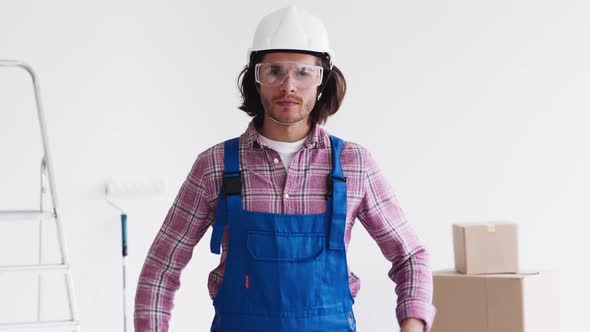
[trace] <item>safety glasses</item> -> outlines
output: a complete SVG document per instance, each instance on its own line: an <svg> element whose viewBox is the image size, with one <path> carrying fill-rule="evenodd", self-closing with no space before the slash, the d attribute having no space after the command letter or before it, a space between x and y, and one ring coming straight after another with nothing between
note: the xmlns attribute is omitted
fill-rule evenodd
<svg viewBox="0 0 590 332"><path fill-rule="evenodd" d="M276 62L265 62L256 64L255 69L255 79L258 84L274 87L282 85L285 80L289 75L297 88L307 88L321 85L323 76L323 68L320 66L288 61L278 61Z"/></svg>

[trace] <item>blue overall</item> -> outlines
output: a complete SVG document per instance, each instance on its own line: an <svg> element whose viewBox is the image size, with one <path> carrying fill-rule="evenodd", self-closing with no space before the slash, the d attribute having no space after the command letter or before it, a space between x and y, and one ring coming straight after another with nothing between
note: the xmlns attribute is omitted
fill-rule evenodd
<svg viewBox="0 0 590 332"><path fill-rule="evenodd" d="M223 234L227 225L229 233L227 257L223 282L213 302L216 314L211 327L211 332L242 332L246 331L285 332L319 331L324 332L356 332L356 324L352 308L354 300L350 292L344 239L347 191L339 157L344 141L331 135L333 169L328 177L327 212L319 214L276 214L243 210L241 195L241 179L239 171L239 137L225 142L225 166L223 183L218 198L216 219L211 240L211 252L219 254Z"/></svg>

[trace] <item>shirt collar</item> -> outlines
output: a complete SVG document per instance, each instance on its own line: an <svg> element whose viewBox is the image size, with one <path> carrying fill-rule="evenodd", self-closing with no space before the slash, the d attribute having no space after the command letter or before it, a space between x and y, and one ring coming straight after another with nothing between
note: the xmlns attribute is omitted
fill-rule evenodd
<svg viewBox="0 0 590 332"><path fill-rule="evenodd" d="M310 134L308 135L303 147L308 149L319 148L321 149L329 147L328 143L329 139L329 135L320 125L316 124L311 130ZM244 146L247 150L257 150L267 148L263 144L260 138L260 134L256 128L254 121L252 120L249 124L246 130L242 135L242 139Z"/></svg>

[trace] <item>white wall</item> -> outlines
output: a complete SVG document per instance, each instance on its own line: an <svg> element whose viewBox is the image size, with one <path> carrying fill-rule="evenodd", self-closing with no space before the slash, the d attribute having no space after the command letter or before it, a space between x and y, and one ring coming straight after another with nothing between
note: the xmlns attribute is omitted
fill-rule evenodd
<svg viewBox="0 0 590 332"><path fill-rule="evenodd" d="M585 315L590 288L587 283L590 221L586 201L590 184L588 142L590 70L590 5L585 0L407 1L366 1L358 2L326 1L294 1L324 19L336 54L336 63L348 78L349 88L343 107L325 126L330 132L369 147L395 189L405 213L432 254L432 269L450 268L453 264L451 223L469 221L513 221L520 225L521 266L526 269L560 269L562 331L576 331ZM129 279L131 296L147 249L197 154L213 144L242 133L249 119L235 108L239 101L235 78L246 62L246 52L259 18L288 1L199 2L195 1L0 1L0 58L26 60L38 70L44 99L61 212L72 262L79 310L84 331L122 331L120 233L118 212L104 202L101 185L109 178L128 179L158 175L168 187L162 196L117 201L129 213ZM35 122L23 114L33 111L27 81L13 72L0 76L0 131L5 152L0 153L2 180L3 203L27 199L37 180L38 150ZM397 326L394 314L395 294L386 274L389 266L360 224L355 228L349 254L352 268L364 281L355 307L360 331L388 331ZM172 320L172 331L207 331L213 310L207 294L206 278L218 258L208 253L207 234L184 273ZM22 241L10 243L0 254L3 260L29 259L35 245ZM4 318L26 308L24 295L3 306ZM16 280L0 279L5 293L15 295ZM11 151L31 162L14 162Z"/></svg>

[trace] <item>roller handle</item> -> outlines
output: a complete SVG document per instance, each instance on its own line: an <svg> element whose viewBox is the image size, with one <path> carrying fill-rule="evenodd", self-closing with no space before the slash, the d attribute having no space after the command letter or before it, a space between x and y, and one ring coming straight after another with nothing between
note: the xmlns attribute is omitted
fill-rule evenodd
<svg viewBox="0 0 590 332"><path fill-rule="evenodd" d="M125 214L121 214L121 218L122 236L122 253L123 257L126 257L128 253L127 242L127 215Z"/></svg>

